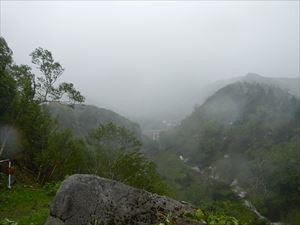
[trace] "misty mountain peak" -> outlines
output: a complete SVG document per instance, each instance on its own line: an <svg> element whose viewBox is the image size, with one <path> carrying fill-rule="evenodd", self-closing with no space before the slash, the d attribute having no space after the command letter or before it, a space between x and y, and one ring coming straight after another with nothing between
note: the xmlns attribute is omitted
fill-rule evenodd
<svg viewBox="0 0 300 225"><path fill-rule="evenodd" d="M254 73L247 73L244 78L244 80L249 81L258 81L266 78L258 74Z"/></svg>

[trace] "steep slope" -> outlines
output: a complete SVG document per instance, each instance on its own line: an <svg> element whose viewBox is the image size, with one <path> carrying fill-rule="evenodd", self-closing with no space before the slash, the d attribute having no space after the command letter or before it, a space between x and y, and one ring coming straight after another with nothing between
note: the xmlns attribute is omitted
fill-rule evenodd
<svg viewBox="0 0 300 225"><path fill-rule="evenodd" d="M237 82L241 82L256 83L270 85L286 90L292 95L300 98L300 81L299 77L282 78L274 77L266 77L253 73L249 73L244 76L240 76L234 78L217 81L206 85L200 83L190 87L188 91L184 90L182 93L182 97L178 98L178 92L176 98L176 104L170 106L168 101L167 104L169 109L158 115L151 115L147 117L134 117L134 120L138 122L141 126L142 130L146 133L153 132L153 131L170 129L176 125L185 117L190 114L193 109L195 105L200 105L204 103L207 98L214 94L220 89L230 84Z"/></svg>
<svg viewBox="0 0 300 225"><path fill-rule="evenodd" d="M278 87L289 92L290 94L295 96L300 97L300 81L299 77L280 78L270 77L266 77L253 73L248 73L247 75L241 78L240 77L240 81L246 82L259 83L269 85L276 87Z"/></svg>
<svg viewBox="0 0 300 225"><path fill-rule="evenodd" d="M300 185L300 153L299 149L300 145L299 137L300 127L300 120L299 99L281 88L253 82L238 82L226 86L218 91L199 107L175 129L161 135L161 144L164 149L183 157L189 166L198 168L202 174L209 170L211 177L230 185L233 181L238 183L248 192L249 198L255 201L260 210L269 218L276 220L289 217L289 210L298 213L300 202L298 186Z"/></svg>
<svg viewBox="0 0 300 225"><path fill-rule="evenodd" d="M85 137L91 129L95 128L100 124L108 123L110 122L114 123L119 126L123 126L134 132L139 138L141 134L140 129L138 124L136 124L122 116L112 111L94 106L88 105L80 105L68 106L56 103L52 103L45 106L53 118L57 119L60 128L65 129L67 128L72 130L76 136L81 137Z"/></svg>
<svg viewBox="0 0 300 225"><path fill-rule="evenodd" d="M228 137L224 137L225 133L238 128L252 129L254 133L250 134L256 141L260 140L265 142L270 141L276 141L281 140L289 134L287 138L298 133L292 133L300 126L295 122L299 120L299 99L291 95L286 91L276 87L254 83L238 82L229 85L217 91L214 95L207 99L205 103L196 109L192 114L182 121L180 125L174 129L162 135L162 144L167 148L173 148L181 154L188 154L194 152L199 153L199 141L201 137L207 137L212 136L216 142L217 136L223 150L225 146L225 143L229 143ZM291 124L292 129L284 135L280 137L278 133L283 127ZM170 138L173 140L168 140Z"/></svg>

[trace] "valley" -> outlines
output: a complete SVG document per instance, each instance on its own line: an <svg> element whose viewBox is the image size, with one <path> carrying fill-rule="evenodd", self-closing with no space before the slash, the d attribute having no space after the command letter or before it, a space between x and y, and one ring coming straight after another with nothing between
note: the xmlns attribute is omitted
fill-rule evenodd
<svg viewBox="0 0 300 225"><path fill-rule="evenodd" d="M300 225L300 132L299 1L158 1L154 0L144 1L10 1L0 0L0 225Z"/></svg>

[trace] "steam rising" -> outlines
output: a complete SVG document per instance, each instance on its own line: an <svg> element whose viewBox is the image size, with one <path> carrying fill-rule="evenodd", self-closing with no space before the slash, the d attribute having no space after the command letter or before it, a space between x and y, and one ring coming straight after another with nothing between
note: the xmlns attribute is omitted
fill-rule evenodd
<svg viewBox="0 0 300 225"><path fill-rule="evenodd" d="M0 124L0 136L1 150L3 146L3 151L1 155L0 153L0 159L9 158L13 156L18 150L18 145L20 141L20 137L19 133L16 129L11 126L3 125Z"/></svg>

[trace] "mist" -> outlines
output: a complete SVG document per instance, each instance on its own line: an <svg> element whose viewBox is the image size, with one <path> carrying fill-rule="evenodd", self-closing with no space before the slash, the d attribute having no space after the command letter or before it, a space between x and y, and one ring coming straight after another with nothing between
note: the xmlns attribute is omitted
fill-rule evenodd
<svg viewBox="0 0 300 225"><path fill-rule="evenodd" d="M1 1L1 33L14 53L15 63L32 65L29 55L35 48L42 47L51 51L55 57L66 69L61 79L73 83L87 99L86 104L92 104L113 110L134 120L141 118L150 118L169 119L174 118L178 121L193 111L194 105L199 103L204 88L215 81L224 80L254 72L267 77L299 77L299 1L268 1L264 2L220 1L209 2L203 1L139 1L50 1Z"/></svg>
<svg viewBox="0 0 300 225"><path fill-rule="evenodd" d="M189 224L300 225L300 141L299 0L283 1L227 1L223 0L207 1L114 0L64 1L18 1L0 0L0 224L179 224Z"/></svg>

